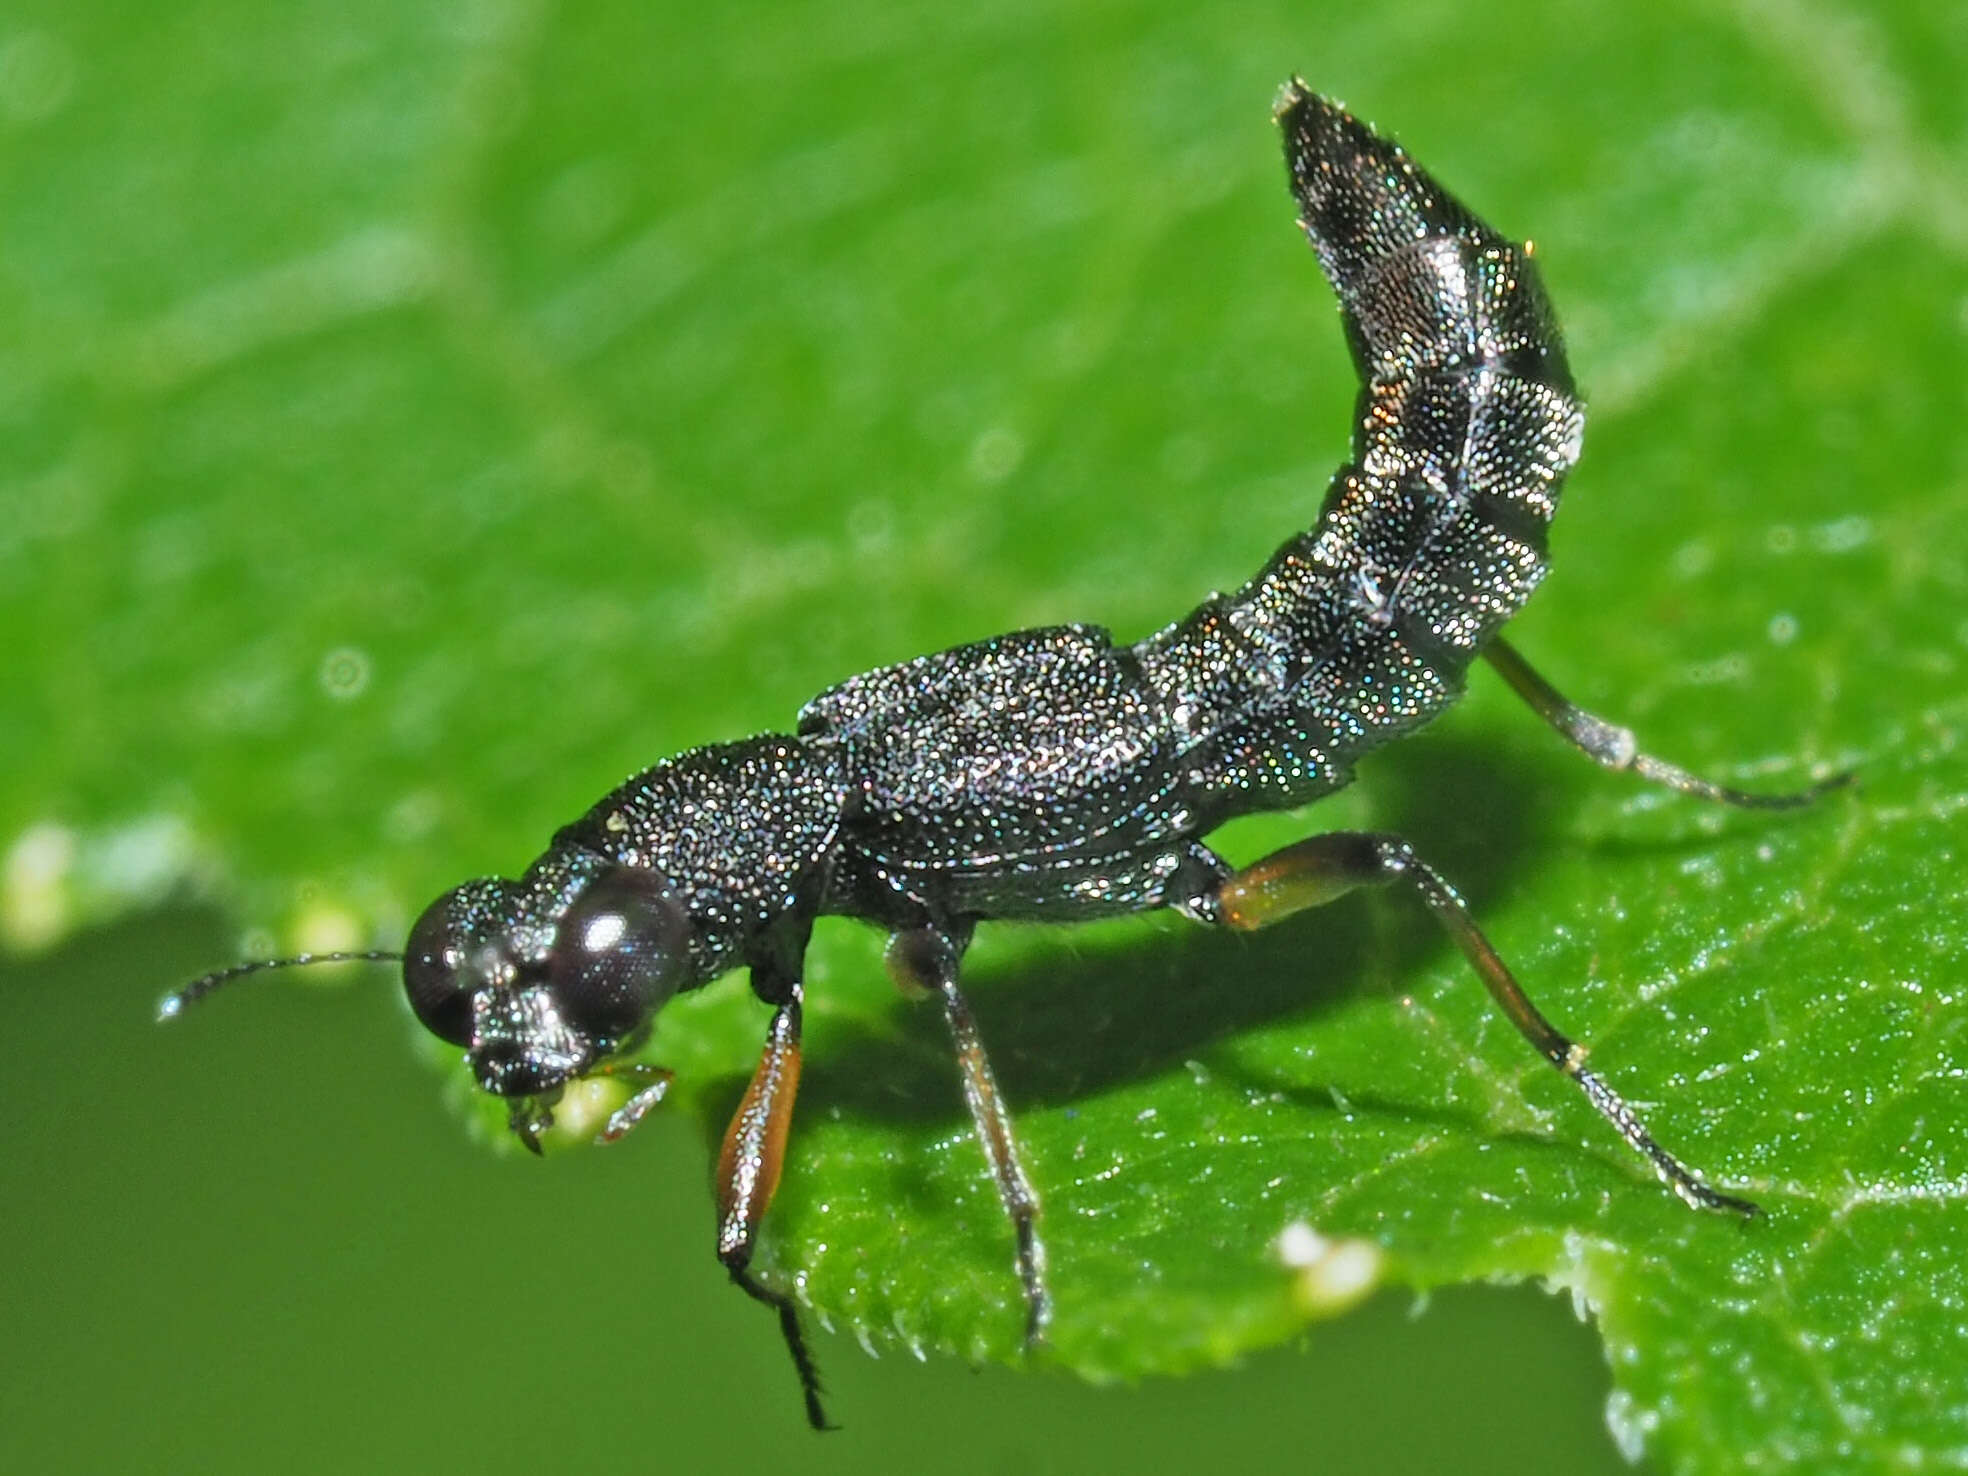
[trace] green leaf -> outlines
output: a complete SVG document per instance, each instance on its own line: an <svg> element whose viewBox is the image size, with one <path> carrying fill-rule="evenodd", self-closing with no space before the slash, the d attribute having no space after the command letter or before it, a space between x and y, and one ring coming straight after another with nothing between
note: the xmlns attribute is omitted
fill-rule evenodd
<svg viewBox="0 0 1968 1476"><path fill-rule="evenodd" d="M1768 1210L1751 1225L1683 1209L1506 1025L1420 908L1398 895L1351 900L1247 941L1150 920L1069 931L987 928L971 962L972 997L1042 1196L1058 1320L1040 1362L1099 1379L1185 1371L1287 1339L1341 1298L1280 1258L1290 1226L1370 1249L1374 1282L1417 1289L1526 1277L1571 1290L1595 1315L1613 1365L1615 1436L1678 1471L1957 1463L1968 1446L1968 1152L1957 1129L1968 1025L1958 985L1968 606L1963 28L1941 0L1866 19L1772 2L1717 15L1598 14L1420 4L1314 18L1296 8L1094 7L1067 20L1020 6L356 7L313 33L218 0L203 6L25 13L0 34L0 487L0 615L11 666L0 730L0 931L30 951L191 887L244 922L247 952L395 941L425 900L468 875L513 871L620 776L682 747L786 725L802 699L844 674L1002 629L1085 618L1132 639L1247 574L1310 513L1344 448L1353 388L1327 291L1293 229L1265 104L1292 69L1386 127L1488 220L1535 237L1592 413L1544 587L1512 638L1559 687L1703 774L1774 789L1850 765L1862 784L1797 817L1719 813L1591 771L1481 672L1463 709L1365 766L1360 786L1307 814L1246 823L1222 842L1241 861L1318 828L1396 828L1457 883L1534 996L1676 1152ZM1021 1361L1011 1249L934 1016L893 997L868 934L833 924L815 940L802 1113L762 1259L826 1320L865 1341ZM671 1007L654 1044L713 1138L755 1054L761 1015L736 980Z"/></svg>

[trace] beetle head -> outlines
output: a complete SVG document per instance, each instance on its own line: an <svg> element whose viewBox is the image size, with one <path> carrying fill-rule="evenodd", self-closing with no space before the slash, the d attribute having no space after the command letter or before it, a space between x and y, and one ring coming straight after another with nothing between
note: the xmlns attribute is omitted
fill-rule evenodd
<svg viewBox="0 0 1968 1476"><path fill-rule="evenodd" d="M412 1011L433 1034L464 1049L481 1088L514 1102L513 1128L528 1142L565 1084L584 1075L642 1031L659 1008L690 979L691 919L662 876L647 869L618 865L589 852L552 852L516 883L494 878L469 882L437 898L414 925L404 952L404 984Z"/></svg>

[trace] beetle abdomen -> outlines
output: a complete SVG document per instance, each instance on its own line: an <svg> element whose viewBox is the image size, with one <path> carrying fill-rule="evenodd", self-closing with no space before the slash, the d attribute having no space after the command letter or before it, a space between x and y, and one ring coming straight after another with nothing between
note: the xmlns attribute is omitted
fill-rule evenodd
<svg viewBox="0 0 1968 1476"><path fill-rule="evenodd" d="M1552 311L1527 252L1480 222L1394 145L1295 81L1278 109L1302 223L1339 298L1348 341L1362 378L1351 462L1335 474L1315 526L1288 541L1257 576L1231 596L1215 598L1136 648L1148 678L1188 739L1191 769L1229 814L1302 803L1347 783L1356 757L1422 724L1454 702L1476 652L1526 601L1545 571L1545 536L1562 480L1579 455L1583 420Z"/></svg>

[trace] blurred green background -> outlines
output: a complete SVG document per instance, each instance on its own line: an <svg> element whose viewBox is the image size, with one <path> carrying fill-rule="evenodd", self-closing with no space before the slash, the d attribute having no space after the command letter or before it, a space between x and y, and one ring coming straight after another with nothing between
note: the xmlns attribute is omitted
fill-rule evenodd
<svg viewBox="0 0 1968 1476"><path fill-rule="evenodd" d="M0 16L0 929L13 1133L1 1157L0 1465L41 1470L641 1467L796 1461L805 1469L1627 1469L1605 1421L1687 1469L1728 1469L1730 1449L1837 1470L1966 1446L1960 1227L1967 1172L1938 1083L1959 1082L1965 1029L1953 992L1968 612L1966 22L1956 4L1559 5L904 4L144 6L22 3ZM1491 684L1319 814L1317 825L1401 823L1468 888L1499 938L1561 1020L1586 1019L1607 982L1692 975L1736 1055L1786 1064L1733 1080L1649 1059L1708 1033L1619 1014L1619 1058L1662 1096L1709 1091L1675 1126L1765 1193L1819 1209L1785 1245L1920 1269L1912 1313L1856 1272L1803 1296L1795 1337L1742 1388L1676 1384L1626 1323L1623 1391L1570 1301L1526 1288L1395 1289L1239 1369L1120 1388L818 1342L841 1435L809 1437L770 1320L727 1287L712 1257L705 1128L664 1113L619 1149L525 1162L463 1132L384 971L260 981L160 1033L155 998L205 967L272 950L395 942L423 902L466 876L514 870L619 777L681 747L787 724L801 699L848 672L1020 625L1087 618L1132 638L1245 577L1310 511L1344 448L1353 387L1328 293L1292 224L1267 104L1291 71L1382 124L1501 230L1535 235L1593 417L1546 586L1517 637L1561 685L1706 771L1773 788L1803 776L1793 757L1865 769L1862 800L1795 826L1710 821L1585 771ZM1539 1114L1564 1109L1423 923L1390 899L1252 947L1258 994L1227 998L1245 956L1152 924L984 941L977 1009L1029 1129L1063 1257L1092 1267L1080 1344L1109 1307L1125 1364L1159 1363L1120 1287L1133 1253L1069 1179L1071 1145L1171 1097L1222 1012L1267 1033L1251 1103L1300 1088L1322 1098L1357 1067L1398 1109L1449 1080L1443 1172L1470 1195L1454 1224L1419 1214L1395 1283L1552 1273L1577 1226ZM988 1285L925 1336L958 1347L1010 1278L973 1171L956 1100L861 1111L883 1082L935 1082L934 1032L879 980L871 941L838 927L815 950L814 1071L782 1215L798 1263L855 1216L921 1226L904 1256L925 1284ZM1556 1137L1597 1149L1577 1198L1620 1202L1619 1246L1680 1214L1570 1115ZM759 1023L729 989L688 1018L713 1114ZM1142 1302L1228 1242L1139 1221ZM1469 1253L1518 1176L1547 1217L1492 1261ZM1277 1341L1275 1308L1235 1335L1200 1317L1192 1363ZM1947 1416L1919 1425L1847 1377L1850 1356ZM855 1166L887 1153L933 1165L899 1205ZM1307 951L1334 971L1305 1030L1283 1002ZM1256 1263L1278 1222L1233 1195L1221 1214ZM1858 1202L1910 1208L1860 1241L1846 1219ZM1489 1188L1478 1178L1497 1121L1517 1129ZM1821 998L1828 1045L1783 1056ZM1303 817L1247 833L1240 856L1312 827ZM1786 996L1710 973L1747 956ZM1454 1065L1480 1039L1496 1076Z"/></svg>

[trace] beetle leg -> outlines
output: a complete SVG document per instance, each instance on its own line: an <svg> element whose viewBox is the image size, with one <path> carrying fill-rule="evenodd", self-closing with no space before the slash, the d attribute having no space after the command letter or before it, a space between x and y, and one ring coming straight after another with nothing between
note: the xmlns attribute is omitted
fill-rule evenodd
<svg viewBox="0 0 1968 1476"><path fill-rule="evenodd" d="M665 1096L674 1078L672 1071L642 1062L609 1063L598 1068L595 1074L621 1077L642 1083L626 1101L611 1114L606 1125L597 1138L597 1143L612 1143L627 1135Z"/></svg>
<svg viewBox="0 0 1968 1476"><path fill-rule="evenodd" d="M1460 895L1399 836L1335 831L1284 848L1235 873L1217 892L1217 921L1242 930L1259 928L1308 907L1324 904L1360 886L1405 883L1428 905L1513 1025L1553 1066L1576 1083L1593 1106L1683 1200L1693 1207L1756 1214L1751 1202L1710 1188L1650 1135L1632 1108L1584 1063L1586 1050L1558 1031L1534 1005L1478 926Z"/></svg>
<svg viewBox="0 0 1968 1476"><path fill-rule="evenodd" d="M748 1272L758 1228L779 1181L800 1072L801 990L797 983L786 985L786 998L776 1007L758 1067L727 1129L717 1169L718 1257L740 1289L777 1312L781 1331L799 1377L809 1423L814 1429L831 1429L821 1404L819 1374L808 1350L792 1297L762 1284Z"/></svg>
<svg viewBox="0 0 1968 1476"><path fill-rule="evenodd" d="M960 956L967 938L931 926L895 933L885 955L891 972L903 983L933 992L941 999L961 1072L966 1103L1004 1209L1015 1230L1017 1268L1026 1303L1026 1343L1028 1348L1042 1339L1051 1315L1051 1300L1045 1284L1045 1253L1037 1232L1038 1200L1020 1164L1012 1121L1004 1105L976 1025L958 982Z"/></svg>
<svg viewBox="0 0 1968 1476"><path fill-rule="evenodd" d="M1514 690L1561 738L1607 769L1628 772L1695 797L1744 808L1787 809L1805 806L1822 794L1850 783L1854 776L1849 770L1799 790L1773 794L1751 793L1713 783L1672 764L1639 751L1632 730L1606 721L1570 702L1532 668L1515 649L1499 637L1488 644L1482 654Z"/></svg>

